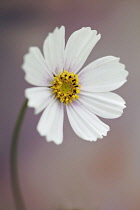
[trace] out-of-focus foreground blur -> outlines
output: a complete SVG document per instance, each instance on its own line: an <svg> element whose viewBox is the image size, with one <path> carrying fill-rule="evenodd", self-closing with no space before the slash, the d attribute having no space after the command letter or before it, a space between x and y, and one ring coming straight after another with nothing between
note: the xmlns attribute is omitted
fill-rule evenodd
<svg viewBox="0 0 140 210"><path fill-rule="evenodd" d="M101 33L102 37L90 55L86 63L90 62L97 58L108 55L119 56L129 72L128 82L123 87L116 91L120 95L126 100L127 106L122 117L114 120L103 120L112 128L107 137L92 143L83 140L77 137L70 127L67 118L65 118L64 129L64 141L62 145L58 146L53 143L47 143L45 138L40 137L36 130L36 126L40 116L35 116L32 109L28 109L22 129L20 137L18 160L18 165L21 187L27 210L50 210L80 208L91 208L99 210L140 210L140 136L139 132L140 120L140 80L140 12L140 0L134 0L48 0L35 0L37 1L25 0L16 1L0 0L1 11L0 24L0 39L1 59L0 76L1 80L0 85L0 90L1 94L0 101L1 106L0 113L0 204L0 210L15 210L11 189L9 169L9 155L12 131L20 108L24 100L24 89L30 86L24 80L24 74L21 68L23 60L23 55L28 52L28 47L33 46L37 46L42 49L43 42L49 31L53 31L56 26L66 25L66 35L67 39L72 32L85 26L89 26Z"/></svg>

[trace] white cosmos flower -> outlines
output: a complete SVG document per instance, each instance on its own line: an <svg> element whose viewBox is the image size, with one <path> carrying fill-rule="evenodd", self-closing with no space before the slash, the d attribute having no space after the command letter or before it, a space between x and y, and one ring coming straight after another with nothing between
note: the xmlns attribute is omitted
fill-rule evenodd
<svg viewBox="0 0 140 210"><path fill-rule="evenodd" d="M28 107L35 107L35 114L37 114L44 110L37 126L37 129L41 136L45 136L48 142L53 141L57 144L63 143L63 131L64 107L66 107L67 115L72 128L77 135L83 139L91 141L95 141L99 138L106 136L110 128L99 119L96 115L104 118L111 119L121 116L125 107L125 102L119 95L110 92L122 86L126 81L128 73L125 69L125 66L119 62L119 58L112 56L107 56L94 61L82 69L81 69L93 48L101 37L96 31L88 27L86 27L72 33L65 47L65 27L55 28L54 32L49 34L44 42L43 51L44 57L38 47L31 47L28 52L24 57L24 62L22 67L25 72L25 78L27 82L38 87L29 88L25 90L25 95L28 100Z"/></svg>

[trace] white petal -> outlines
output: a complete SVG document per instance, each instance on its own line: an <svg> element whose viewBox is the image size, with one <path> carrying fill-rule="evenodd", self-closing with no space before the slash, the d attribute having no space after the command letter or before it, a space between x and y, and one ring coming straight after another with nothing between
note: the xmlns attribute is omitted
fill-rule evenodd
<svg viewBox="0 0 140 210"><path fill-rule="evenodd" d="M84 90L96 92L106 92L114 90L118 88L124 84L127 80L126 79L127 75L128 77L128 73L125 69L125 65L119 63L119 58L118 58L111 56L107 56L96 60L84 68L79 74L79 78L81 82L82 88Z"/></svg>
<svg viewBox="0 0 140 210"><path fill-rule="evenodd" d="M29 88L25 90L25 95L27 99L28 97L28 106L31 107L35 108L35 114L38 114L39 113L49 105L54 98L54 94L52 94L52 89L45 87L32 87L34 88Z"/></svg>
<svg viewBox="0 0 140 210"><path fill-rule="evenodd" d="M109 130L109 126L105 124L95 115L86 108L77 100L70 105L66 105L68 117L71 125L76 134L81 138L87 140L92 141L96 141L98 137L99 138L103 138L102 137L107 135L107 133Z"/></svg>
<svg viewBox="0 0 140 210"><path fill-rule="evenodd" d="M79 101L88 109L95 114L96 114L102 117L110 119L116 118L121 116L123 112L123 110L126 106L125 105L125 101L118 95L114 93L109 92L103 93L95 93L83 91L80 91L82 92L78 95L80 96Z"/></svg>
<svg viewBox="0 0 140 210"><path fill-rule="evenodd" d="M65 27L63 26L62 25L60 29L56 28L53 33L50 33L44 42L43 49L45 58L49 66L50 71L51 71L55 74L61 71L63 71L64 57L65 38Z"/></svg>
<svg viewBox="0 0 140 210"><path fill-rule="evenodd" d="M37 126L37 129L41 136L46 136L46 138L48 142L53 141L57 144L61 144L63 140L63 122L64 116L63 103L56 99L54 99L48 106L43 113L41 117Z"/></svg>
<svg viewBox="0 0 140 210"><path fill-rule="evenodd" d="M25 72L25 77L26 81L33 85L40 86L49 86L53 78L53 75L49 74L52 73L48 71L47 64L40 51L38 47L31 47L30 46L29 51L24 57L24 62L22 66L22 67Z"/></svg>
<svg viewBox="0 0 140 210"><path fill-rule="evenodd" d="M70 37L66 45L65 54L65 60L64 69L69 71L77 73L80 68L82 67L90 53L93 48L101 37L99 33L99 35L97 35L97 31L93 30L92 30L88 27L86 27L74 32Z"/></svg>

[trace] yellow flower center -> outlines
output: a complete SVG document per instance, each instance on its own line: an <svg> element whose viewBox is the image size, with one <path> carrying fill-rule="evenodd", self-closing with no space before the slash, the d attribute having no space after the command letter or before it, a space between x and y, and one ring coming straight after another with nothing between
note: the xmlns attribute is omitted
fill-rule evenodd
<svg viewBox="0 0 140 210"><path fill-rule="evenodd" d="M55 94L55 97L59 99L59 100L65 104L69 104L74 100L78 99L80 97L76 94L80 93L80 85L78 84L79 82L78 75L72 72L73 73L70 73L65 70L64 71L57 75L54 75L54 80L53 80L51 88L53 89L53 93Z"/></svg>

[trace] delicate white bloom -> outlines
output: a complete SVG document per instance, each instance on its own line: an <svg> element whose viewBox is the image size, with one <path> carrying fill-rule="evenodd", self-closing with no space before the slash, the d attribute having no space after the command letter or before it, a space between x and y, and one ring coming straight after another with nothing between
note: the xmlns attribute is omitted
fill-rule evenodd
<svg viewBox="0 0 140 210"><path fill-rule="evenodd" d="M68 118L71 126L77 135L83 139L91 141L95 141L99 138L106 136L109 130L109 126L103 123L96 115L104 118L111 119L121 116L125 107L125 101L117 94L110 92L122 86L126 81L128 73L125 69L125 66L119 62L119 58L112 56L107 56L96 60L85 67L81 71L81 68L84 64L91 51L101 37L99 33L97 36L97 31L93 30L89 27L83 28L73 33L68 40L65 47L65 28L64 26L55 29L53 33L50 33L44 42L43 51L44 57L38 47L31 47L28 53L24 57L24 62L22 67L25 72L25 78L27 82L38 87L29 88L25 90L25 95L28 99L28 107L35 107L35 113L37 114L44 110L37 127L38 132L43 136L46 136L47 141L54 141L57 145L63 142L63 131L64 107L66 107Z"/></svg>

